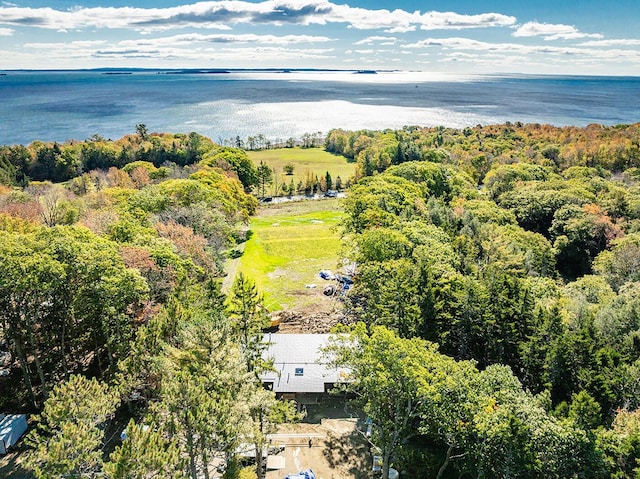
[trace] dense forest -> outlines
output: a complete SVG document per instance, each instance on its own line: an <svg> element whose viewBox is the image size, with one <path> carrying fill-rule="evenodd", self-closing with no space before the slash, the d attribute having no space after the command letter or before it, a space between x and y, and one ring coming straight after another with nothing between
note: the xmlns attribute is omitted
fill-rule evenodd
<svg viewBox="0 0 640 479"><path fill-rule="evenodd" d="M239 467L237 450L242 442L253 444L260 455L266 447L266 434L279 422L298 418L291 403L276 401L274 393L264 390L260 378L263 328L270 323L253 282L238 276L226 298L220 291L224 260L231 247L244 239L243 227L259 202L247 192L259 180L258 169L241 149L221 147L198 135L148 134L141 125L137 133L114 142L93 138L85 142L4 147L1 151L4 175L0 199L0 347L7 376L0 377L0 410L38 412L36 427L26 441L31 452L25 464L38 477L84 477L102 474L112 477L208 477L210 463L217 461L230 477L248 473ZM122 418L133 418L126 428L128 440L120 444Z"/></svg>
<svg viewBox="0 0 640 479"><path fill-rule="evenodd" d="M640 125L614 127L560 128L536 125L504 125L453 130L441 128L378 132L330 132L326 148L356 158L360 179L343 202L347 216L344 223L345 255L358 260L358 279L346 299L347 314L369 328L352 333L362 349L351 350L340 362L354 366L363 406L380 425L379 438L390 458L432 469L437 476L468 477L638 477L640 382L640 182Z"/></svg>
<svg viewBox="0 0 640 479"><path fill-rule="evenodd" d="M337 364L349 366L353 374L347 387L373 423L372 441L382 450L385 478L390 464L416 477L621 478L640 477L640 134L640 125L584 128L509 124L460 129L411 127L396 131L330 131L324 148L356 161L357 173L344 204L343 256L358 262L355 284L343 300L347 324L326 353ZM39 477L78 477L99 472L109 477L208 477L208 463L219 457L227 477L252 477L239 466L236 452L241 441L255 444L257 454L267 446L266 436L279 422L296 420L295 407L262 388L262 331L269 321L252 280L239 276L226 297L219 289L225 255L243 236L243 226L256 209L261 172L241 149L220 146L197 134L155 134L138 124L137 133L112 142L96 136L84 142L0 146L0 350L9 350L11 375L0 378L0 407L38 411L37 429L30 434L28 467ZM128 442L114 441L111 423L121 417L133 418L127 428Z"/></svg>

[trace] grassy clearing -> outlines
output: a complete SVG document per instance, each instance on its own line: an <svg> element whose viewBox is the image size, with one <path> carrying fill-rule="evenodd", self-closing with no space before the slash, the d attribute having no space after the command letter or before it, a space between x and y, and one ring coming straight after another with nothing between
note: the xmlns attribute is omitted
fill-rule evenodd
<svg viewBox="0 0 640 479"><path fill-rule="evenodd" d="M322 269L335 269L339 257L340 241L337 225L343 215L338 199L309 201L270 206L263 208L250 224L252 235L245 246L238 270L254 280L259 289L264 293L268 310L303 308L325 300L321 293L323 285L317 273ZM317 289L307 289L304 285L316 283Z"/></svg>
<svg viewBox="0 0 640 479"><path fill-rule="evenodd" d="M258 164L262 161L277 171L279 181L288 184L293 180L296 187L300 181L304 182L308 175L317 176L322 179L328 171L334 181L339 175L343 185L355 174L355 163L349 161L344 157L327 152L319 148L282 148L269 150L251 151L246 152L254 163ZM287 163L294 166L293 175L284 175L284 167Z"/></svg>

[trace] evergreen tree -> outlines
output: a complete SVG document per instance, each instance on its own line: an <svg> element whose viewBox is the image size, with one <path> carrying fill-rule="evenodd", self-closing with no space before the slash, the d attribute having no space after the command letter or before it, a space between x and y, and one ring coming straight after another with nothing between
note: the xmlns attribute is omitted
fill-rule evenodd
<svg viewBox="0 0 640 479"><path fill-rule="evenodd" d="M325 178L326 190L331 190L333 187L333 183L332 178L329 172L327 171L325 175Z"/></svg>
<svg viewBox="0 0 640 479"><path fill-rule="evenodd" d="M117 447L111 454L108 462L104 464L104 473L108 479L152 479L156 478L181 479L185 477L179 448L177 444L166 440L161 432L154 430L155 425L148 426L135 424L132 418L126 428L126 437L121 445Z"/></svg>
<svg viewBox="0 0 640 479"><path fill-rule="evenodd" d="M107 422L114 414L119 401L118 395L105 384L94 379L90 380L78 375L71 375L68 381L55 387L44 405L43 411L38 418L38 427L28 436L27 441L32 448L27 460L27 465L34 473L37 479L47 479L57 477L79 477L99 472L102 466L102 450Z"/></svg>
<svg viewBox="0 0 640 479"><path fill-rule="evenodd" d="M245 277L243 273L239 273L234 282L228 298L228 310L231 323L231 330L234 338L240 346L245 358L247 370L258 376L266 366L262 358L262 353L268 345L263 341L264 331L270 325L268 312L264 306L264 298L258 291L254 281Z"/></svg>
<svg viewBox="0 0 640 479"><path fill-rule="evenodd" d="M261 161L257 169L257 175L259 192L261 197L266 197L266 190L267 186L273 182L273 171L268 165Z"/></svg>

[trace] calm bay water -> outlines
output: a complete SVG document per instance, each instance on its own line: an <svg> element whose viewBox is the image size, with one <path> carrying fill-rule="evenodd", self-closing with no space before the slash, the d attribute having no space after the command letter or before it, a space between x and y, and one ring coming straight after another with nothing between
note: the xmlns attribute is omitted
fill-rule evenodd
<svg viewBox="0 0 640 479"><path fill-rule="evenodd" d="M250 135L262 134L273 141L320 131L324 133L333 128L356 129L400 128L405 125L462 127L506 122L541 123L582 126L593 123L609 125L640 122L640 77L482 76L461 76L406 72L383 72L376 74L356 74L348 72L241 72L206 74L163 73L148 71L116 75L98 71L75 72L10 72L0 77L0 144L28 144L35 140L62 142L71 139L83 140L95 134L114 139L135 131L135 124L145 123L149 131L187 132L196 131L218 142L238 135L244 139Z"/></svg>

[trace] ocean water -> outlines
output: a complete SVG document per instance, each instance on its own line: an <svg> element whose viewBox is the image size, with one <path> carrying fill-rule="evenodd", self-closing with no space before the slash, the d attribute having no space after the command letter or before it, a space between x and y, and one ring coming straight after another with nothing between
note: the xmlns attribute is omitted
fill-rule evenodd
<svg viewBox="0 0 640 479"><path fill-rule="evenodd" d="M179 132L186 133L195 131L219 142L237 136L242 137L260 134L273 141L300 138L304 133L327 132L332 128L357 129L401 128L406 125L460 127L510 122L584 126L591 123L610 125L640 122L640 77L516 76L451 75L411 72L380 72L376 74L359 74L351 72L265 72L193 73L138 71L116 74L99 71L31 72L9 72L0 77L0 144L28 144L35 140L52 141L83 140L95 134L114 139L135 131L136 124L144 123L150 131Z"/></svg>

